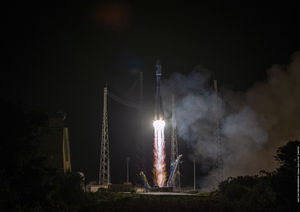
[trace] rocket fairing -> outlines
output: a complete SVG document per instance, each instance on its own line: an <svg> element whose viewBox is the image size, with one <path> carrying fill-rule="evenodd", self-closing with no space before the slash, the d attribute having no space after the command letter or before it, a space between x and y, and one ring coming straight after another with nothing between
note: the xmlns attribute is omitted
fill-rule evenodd
<svg viewBox="0 0 300 212"><path fill-rule="evenodd" d="M156 65L156 88L155 103L155 107L154 120L164 120L164 116L163 112L162 101L160 93L160 84L162 72L161 71L161 65L159 60L157 60Z"/></svg>

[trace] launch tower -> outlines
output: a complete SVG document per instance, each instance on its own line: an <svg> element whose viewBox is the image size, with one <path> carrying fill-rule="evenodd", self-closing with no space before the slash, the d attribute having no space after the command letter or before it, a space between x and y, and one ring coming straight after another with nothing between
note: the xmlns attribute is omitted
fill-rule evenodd
<svg viewBox="0 0 300 212"><path fill-rule="evenodd" d="M171 130L171 154L170 163L171 164L175 162L175 161L178 156L178 148L177 135L177 131L175 115L175 96L176 95L172 94L172 107ZM178 185L180 188L180 178L179 163L177 169L179 174L178 179ZM172 166L170 165L170 169Z"/></svg>
<svg viewBox="0 0 300 212"><path fill-rule="evenodd" d="M109 144L108 129L107 110L107 93L108 95L107 87L105 87L104 90L103 112L102 129L101 149L100 157L100 161L99 180L99 185L102 185L107 186L109 183L110 185L110 170L109 151Z"/></svg>
<svg viewBox="0 0 300 212"><path fill-rule="evenodd" d="M220 125L219 108L219 102L218 91L217 80L214 80L214 86L216 97L216 133L217 151L217 181L218 183L222 182L224 178L223 173L223 163L222 148L222 144L220 136Z"/></svg>

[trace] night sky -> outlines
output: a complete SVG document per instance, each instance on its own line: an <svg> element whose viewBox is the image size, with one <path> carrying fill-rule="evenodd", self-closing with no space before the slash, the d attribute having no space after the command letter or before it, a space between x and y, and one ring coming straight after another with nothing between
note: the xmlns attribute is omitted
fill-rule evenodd
<svg viewBox="0 0 300 212"><path fill-rule="evenodd" d="M267 75L266 70L273 64L287 64L291 55L300 49L299 35L300 17L299 8L295 4L283 2L276 4L274 0L265 6L252 0L250 4L234 5L209 1L207 2L184 4L175 2L151 4L113 1L107 2L87 1L64 3L54 1L34 3L26 1L8 3L2 7L2 41L4 45L4 61L2 65L1 88L1 98L13 102L19 102L30 107L52 112L61 110L69 114L65 124L69 127L72 165L73 171L83 171L89 180L97 180L99 165L99 151L101 131L103 88L107 82L110 91L137 102L138 98L137 86L131 93L129 90L137 79L140 71L144 72L145 92L145 122L150 124L145 133L150 137L144 141L151 145L153 138L151 124L153 114L155 61L159 58L162 64L163 78L168 78L172 72L189 73L197 66L205 67L219 80L220 84L236 91L245 91L256 82L266 80ZM111 146L112 174L112 183L121 183L125 181L125 156L135 157L134 142L138 129L136 111L109 100L109 130ZM151 157L152 149L148 149ZM184 160L189 163L188 158Z"/></svg>

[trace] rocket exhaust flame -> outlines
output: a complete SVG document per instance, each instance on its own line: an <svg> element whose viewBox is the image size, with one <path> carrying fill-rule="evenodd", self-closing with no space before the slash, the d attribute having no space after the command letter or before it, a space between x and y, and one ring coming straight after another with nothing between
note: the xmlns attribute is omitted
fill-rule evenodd
<svg viewBox="0 0 300 212"><path fill-rule="evenodd" d="M153 124L154 128L154 168L155 182L159 187L163 187L166 180L166 174L165 167L166 169L165 158L165 146L164 133L165 121L163 120L154 120Z"/></svg>

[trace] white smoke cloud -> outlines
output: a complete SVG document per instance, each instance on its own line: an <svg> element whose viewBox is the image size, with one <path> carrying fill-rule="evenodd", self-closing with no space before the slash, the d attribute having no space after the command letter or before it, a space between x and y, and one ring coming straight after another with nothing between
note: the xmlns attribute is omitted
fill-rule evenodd
<svg viewBox="0 0 300 212"><path fill-rule="evenodd" d="M275 65L268 71L269 76L267 83L260 83L256 84L245 93L237 93L223 88L220 96L218 97L219 107L218 111L221 122L221 136L224 166L224 173L225 177L252 174L257 174L261 169L270 170L274 169L277 165L273 158L277 148L292 139L300 139L300 62L300 52L293 55L291 63L286 67ZM191 154L199 159L202 168L210 174L204 179L200 179L203 187L213 187L216 182L215 176L217 170L209 168L211 164L216 163L218 147L217 146L215 133L216 123L216 96L211 84L209 72L198 67L196 70L187 75L176 73L162 83L162 92L166 113L170 117L170 107L166 107L171 102L170 98L172 93L176 95L176 116L178 133L178 137L192 145L194 150Z"/></svg>

